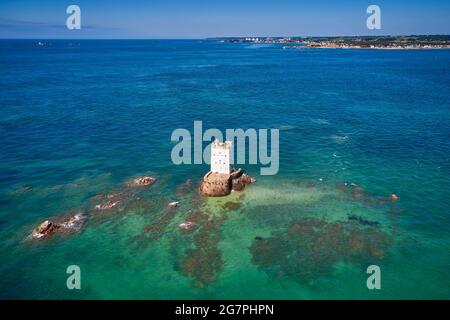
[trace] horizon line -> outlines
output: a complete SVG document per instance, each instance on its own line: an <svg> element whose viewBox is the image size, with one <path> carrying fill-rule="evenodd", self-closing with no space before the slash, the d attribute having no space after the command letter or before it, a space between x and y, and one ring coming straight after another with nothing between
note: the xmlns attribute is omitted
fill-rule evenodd
<svg viewBox="0 0 450 320"><path fill-rule="evenodd" d="M95 38L80 38L40 37L22 37L0 38L0 40L74 40L72 41L81 40L205 40L216 39L249 38L316 38L339 37L389 37L412 36L450 36L450 34L443 34L437 33L435 34L395 34L373 35L315 35L301 36L297 35L285 36L280 35L264 36L246 35L248 36L220 36L198 37L140 37L132 38L134 37L124 38L101 37Z"/></svg>

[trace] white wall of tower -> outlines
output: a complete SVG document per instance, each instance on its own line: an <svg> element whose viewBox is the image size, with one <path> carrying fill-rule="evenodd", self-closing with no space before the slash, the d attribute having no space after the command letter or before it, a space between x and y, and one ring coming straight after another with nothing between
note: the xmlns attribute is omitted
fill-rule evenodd
<svg viewBox="0 0 450 320"><path fill-rule="evenodd" d="M213 172L227 174L231 173L231 143L222 143L216 142L211 145L211 171Z"/></svg>

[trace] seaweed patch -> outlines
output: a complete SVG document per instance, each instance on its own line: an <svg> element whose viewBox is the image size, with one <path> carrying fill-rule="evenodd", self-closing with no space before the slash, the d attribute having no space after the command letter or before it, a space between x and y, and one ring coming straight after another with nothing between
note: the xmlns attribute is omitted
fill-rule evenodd
<svg viewBox="0 0 450 320"><path fill-rule="evenodd" d="M186 219L197 227L191 236L193 241L193 246L185 249L178 261L177 269L180 274L187 276L193 279L193 284L197 287L204 287L215 281L223 266L222 255L218 245L221 239L222 232L221 227L228 216L224 213L218 216L211 217L208 213L204 211L203 203L203 199L197 195L192 195L192 203L193 209Z"/></svg>
<svg viewBox="0 0 450 320"><path fill-rule="evenodd" d="M250 248L252 255L252 262L267 273L277 276L290 276L299 281L308 280L331 273L334 265L339 261L358 264L373 262L383 259L391 241L389 236L380 230L370 227L365 227L351 221L328 223L320 219L308 218L291 222L286 229L272 233L269 238L256 237Z"/></svg>

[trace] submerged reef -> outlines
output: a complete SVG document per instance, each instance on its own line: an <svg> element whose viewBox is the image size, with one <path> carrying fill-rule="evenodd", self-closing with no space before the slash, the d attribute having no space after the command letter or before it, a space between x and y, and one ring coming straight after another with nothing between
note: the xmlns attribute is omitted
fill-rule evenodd
<svg viewBox="0 0 450 320"><path fill-rule="evenodd" d="M159 217L155 221L148 225L143 228L142 234L135 238L137 240L140 242L141 246L146 243L147 245L161 237L161 236L175 216L176 212L176 208L167 207Z"/></svg>
<svg viewBox="0 0 450 320"><path fill-rule="evenodd" d="M219 272L221 271L223 264L221 251L219 249L218 245L221 239L221 225L226 220L226 216L215 217L211 218L208 214L197 210L190 215L188 219L191 223L195 224L198 228L193 236L193 242L194 246L185 250L179 263L178 269L181 274L193 278L193 284L197 287L204 287L215 281Z"/></svg>
<svg viewBox="0 0 450 320"><path fill-rule="evenodd" d="M222 236L222 226L228 218L230 214L231 207L236 209L241 206L235 202L230 206L231 202L229 202L229 208L224 207L220 207L218 213L212 214L206 205L205 198L198 193L194 193L191 198L191 210L180 227L186 246L180 254L177 260L176 268L179 273L192 279L192 282L195 287L201 288L206 287L216 280L223 267L223 263L222 254L219 246Z"/></svg>
<svg viewBox="0 0 450 320"><path fill-rule="evenodd" d="M373 207L378 207L387 203L397 202L400 198L396 194L392 194L388 197L375 198L360 186L354 183L338 183L335 188L343 193L348 197L354 200L360 201L366 205Z"/></svg>
<svg viewBox="0 0 450 320"><path fill-rule="evenodd" d="M357 264L362 263L375 262L383 258L391 242L390 236L379 229L363 226L357 221L352 220L348 221L329 223L323 220L312 218L306 218L293 221L285 229L273 232L269 238L256 237L250 248L253 263L266 272L278 276L291 276L299 281L309 280L330 273L337 262L353 263Z"/></svg>
<svg viewBox="0 0 450 320"><path fill-rule="evenodd" d="M154 221L144 227L139 234L132 238L130 242L140 248L147 246L161 237L174 219L176 215L177 209L179 206L179 201L171 201L162 209L156 209L160 213ZM190 179L178 186L175 192L178 198L183 197L187 197L187 201L189 198L189 194L193 189L192 182ZM186 221L178 226L184 231L190 231L195 229L198 226L190 221ZM194 205L198 205L199 197L192 194L191 201Z"/></svg>
<svg viewBox="0 0 450 320"><path fill-rule="evenodd" d="M371 221L363 218L363 217L355 215L354 216L353 214L348 216L348 220L350 221L352 220L357 222L361 224L361 225L372 226L379 225L379 222L375 221Z"/></svg>
<svg viewBox="0 0 450 320"><path fill-rule="evenodd" d="M54 234L64 234L68 235L80 231L86 222L88 216L92 216L96 218L115 214L125 209L136 197L142 189L132 188L136 186L142 187L151 185L157 180L153 177L145 176L132 179L127 182L125 188L105 194L99 194L91 198L86 205L84 210L78 210L75 214L69 213L59 216L47 219L34 229L28 238L36 240L43 240ZM81 212L85 211L87 215Z"/></svg>
<svg viewBox="0 0 450 320"><path fill-rule="evenodd" d="M148 176L144 176L131 179L126 183L126 187L122 187L118 190L110 192L106 194L99 194L91 198L90 211L97 216L101 215L102 216L115 214L122 211L134 201L137 199L138 194L145 189L134 187L145 187L155 184L156 178Z"/></svg>
<svg viewBox="0 0 450 320"><path fill-rule="evenodd" d="M193 183L191 179L187 179L186 182L179 186L177 188L175 192L176 196L180 197L189 194L193 189Z"/></svg>
<svg viewBox="0 0 450 320"><path fill-rule="evenodd" d="M90 198L85 207L84 214L77 211L57 217L50 218L34 229L30 238L40 240L45 239L54 234L72 234L81 230L88 218L90 222L101 221L115 214L138 210L152 219L138 227L140 231L129 239L129 243L139 249L152 245L167 233L177 243L174 249L175 259L175 269L178 273L191 279L194 287L205 288L216 280L223 268L224 262L219 245L222 238L222 228L227 219L237 212L246 213L246 218L252 220L252 213L245 210L247 202L255 202L261 207L286 204L290 197L278 197L275 203L263 201L270 198L271 192L265 193L255 198L254 192L238 193L224 199L212 199L202 196L207 195L215 196L228 194L233 190L239 191L255 181L240 169L227 176L226 183L218 186L204 180L197 191L191 180L182 183L174 190L175 196L171 195L159 202L139 195L149 186L154 184L156 178L150 177L134 178L121 184L120 188ZM281 219L269 237L253 234L254 238L249 248L252 258L252 263L272 276L286 276L301 281L313 279L331 273L335 265L340 262L355 264L375 263L384 257L391 243L391 237L383 231L379 222L363 216L349 213L344 217L340 217L338 221L328 221L323 218L291 216ZM379 205L379 199L373 199L360 187L354 184L339 184L335 186L348 198L360 202ZM303 205L312 201L310 195L316 195L314 183L308 182L303 189L308 195ZM268 222L259 209L258 218Z"/></svg>
<svg viewBox="0 0 450 320"><path fill-rule="evenodd" d="M215 219L204 225L203 225L199 232L195 234L194 239L195 248L186 249L185 256L181 263L181 274L193 278L195 287L203 287L215 281L219 272L221 271L223 263L221 253L218 247L218 244L221 238L221 234L220 227L221 221Z"/></svg>

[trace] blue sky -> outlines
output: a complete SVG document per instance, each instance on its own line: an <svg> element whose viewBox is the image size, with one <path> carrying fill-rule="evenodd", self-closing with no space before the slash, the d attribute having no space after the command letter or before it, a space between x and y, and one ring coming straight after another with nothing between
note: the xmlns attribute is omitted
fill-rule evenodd
<svg viewBox="0 0 450 320"><path fill-rule="evenodd" d="M389 34L450 34L450 0L409 1L391 0L382 1L374 0L367 1L355 0L321 0L317 1L285 0L133 0L124 1L103 0L0 0L0 38L185 38L200 38L222 36L275 36L366 35ZM368 30L366 26L366 9L371 3L380 6L382 15L382 30ZM65 23L67 18L66 9L71 4L80 5L82 18L82 30L67 30Z"/></svg>

